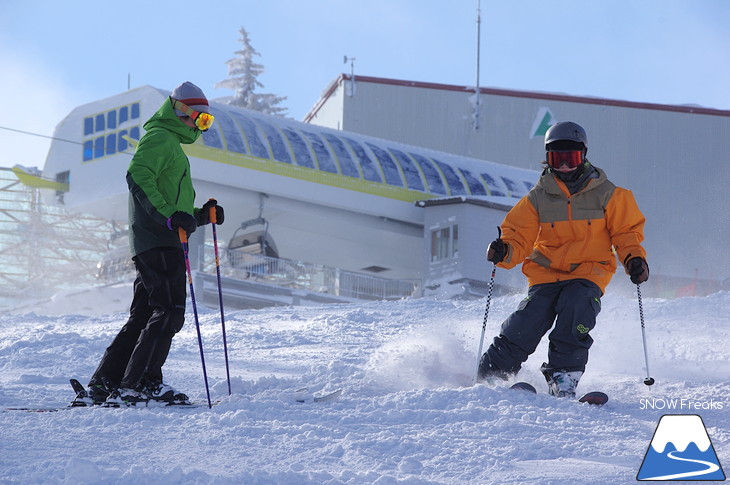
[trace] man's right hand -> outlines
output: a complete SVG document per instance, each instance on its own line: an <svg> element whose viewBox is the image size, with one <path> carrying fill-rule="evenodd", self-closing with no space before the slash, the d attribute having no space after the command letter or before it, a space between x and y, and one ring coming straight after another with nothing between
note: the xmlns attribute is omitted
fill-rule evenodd
<svg viewBox="0 0 730 485"><path fill-rule="evenodd" d="M186 212L182 211L177 211L170 216L167 220L167 227L172 231L176 231L179 227L183 229L189 234L193 233L197 227L197 223L194 217L190 214Z"/></svg>
<svg viewBox="0 0 730 485"><path fill-rule="evenodd" d="M487 251L487 260L496 264L501 262L506 257L508 250L508 245L500 238L496 238L490 245Z"/></svg>

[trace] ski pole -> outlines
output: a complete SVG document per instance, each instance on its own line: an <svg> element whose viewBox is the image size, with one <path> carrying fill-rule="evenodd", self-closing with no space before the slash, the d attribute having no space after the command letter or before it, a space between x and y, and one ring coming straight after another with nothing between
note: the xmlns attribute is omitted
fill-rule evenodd
<svg viewBox="0 0 730 485"><path fill-rule="evenodd" d="M204 356L202 340L198 315L194 291L192 275L188 254L189 248L186 231L182 228L178 228L178 233L183 249L186 268L189 284L191 300L194 314L202 366L208 405L209 409L212 408L206 368Z"/></svg>
<svg viewBox="0 0 730 485"><path fill-rule="evenodd" d="M479 348L477 358L477 369L476 373L475 382L478 380L480 363L482 354L484 337L487 323L491 300L495 277L497 267L495 262L492 269L490 280L488 288L487 300L479 343Z"/></svg>
<svg viewBox="0 0 730 485"><path fill-rule="evenodd" d="M649 364L645 327L643 308L641 291L640 288L640 284L637 284L637 291L639 310L641 328L646 369L647 376L644 380L644 385L650 386L654 384L655 382L654 378L650 377Z"/></svg>
<svg viewBox="0 0 730 485"><path fill-rule="evenodd" d="M221 316L222 335L224 351L228 389L228 394L231 395L231 381L230 377L229 364L226 333L224 313L222 287L221 282L220 263L216 229L217 219L216 207L214 206L210 208L210 220L212 227L213 240L216 265L217 280L220 312Z"/></svg>

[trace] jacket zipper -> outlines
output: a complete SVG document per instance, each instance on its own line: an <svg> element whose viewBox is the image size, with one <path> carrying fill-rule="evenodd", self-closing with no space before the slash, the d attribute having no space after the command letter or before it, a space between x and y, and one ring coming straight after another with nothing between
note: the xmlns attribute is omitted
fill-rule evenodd
<svg viewBox="0 0 730 485"><path fill-rule="evenodd" d="M178 182L178 186L176 198L175 203L176 207L178 205L180 196L181 196L181 189L182 183L185 178L187 175L187 170L186 168Z"/></svg>

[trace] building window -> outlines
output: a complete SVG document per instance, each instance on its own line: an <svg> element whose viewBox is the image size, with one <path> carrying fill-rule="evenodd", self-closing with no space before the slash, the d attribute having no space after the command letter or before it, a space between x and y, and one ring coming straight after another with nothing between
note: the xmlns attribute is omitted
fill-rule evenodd
<svg viewBox="0 0 730 485"><path fill-rule="evenodd" d="M444 228L442 228L431 231L431 262L436 262L446 259L458 257L459 249L459 245L458 224Z"/></svg>
<svg viewBox="0 0 730 485"><path fill-rule="evenodd" d="M129 119L129 116L128 107L126 106L120 108L119 113L119 124L121 124L125 122Z"/></svg>

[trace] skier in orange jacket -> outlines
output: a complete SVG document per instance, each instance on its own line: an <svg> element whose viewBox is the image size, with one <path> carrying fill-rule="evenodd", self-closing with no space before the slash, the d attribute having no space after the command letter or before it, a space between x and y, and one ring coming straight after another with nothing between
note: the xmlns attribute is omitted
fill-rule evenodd
<svg viewBox="0 0 730 485"><path fill-rule="evenodd" d="M521 366L534 351L545 334L555 325L549 336L548 362L541 367L551 394L562 397L574 397L576 387L584 371L593 340L590 335L600 311L600 299L617 268L616 256L622 262L633 283L640 284L648 279L649 273L645 251L641 245L645 220L629 190L613 185L600 168L595 167L586 159L587 135L582 127L572 122L560 122L551 126L545 135L546 167L535 187L510 210L501 226L502 236L491 243L486 258L501 268L510 269L520 263L529 283L528 294L516 311L505 320L500 333L480 359L479 380L506 379L518 372Z"/></svg>

